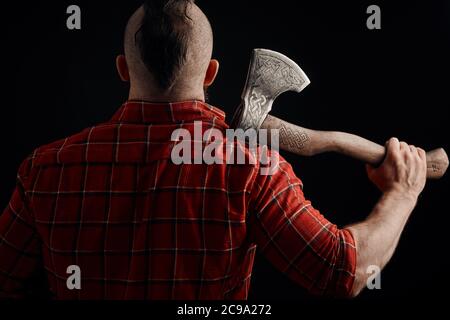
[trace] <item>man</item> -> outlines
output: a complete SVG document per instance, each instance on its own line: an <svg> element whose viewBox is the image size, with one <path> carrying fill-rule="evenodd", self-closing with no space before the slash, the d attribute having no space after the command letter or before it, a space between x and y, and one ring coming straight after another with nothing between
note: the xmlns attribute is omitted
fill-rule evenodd
<svg viewBox="0 0 450 320"><path fill-rule="evenodd" d="M260 175L260 163L238 165L174 164L170 154L177 141L171 141L175 129L185 128L192 133L194 122L201 120L203 131L213 128L224 131L228 128L222 111L205 103L205 89L212 85L219 69L219 62L211 59L213 43L212 30L206 17L191 0L148 0L130 19L125 32L125 55L117 57L117 68L121 78L130 83L129 99L110 120L73 136L37 149L20 166L16 188L9 204L0 218L0 295L7 299L27 296L30 280L40 270L45 270L49 290L57 299L247 299L255 252L259 251L282 272L312 293L348 297L356 296L365 286L368 266L373 265L383 268L392 256L402 231L425 184L426 164L424 151L393 138L387 144L387 156L380 168L368 168L369 176L384 194L365 221L340 229L325 218L304 198L302 182L297 178L290 165L281 157L274 175Z"/></svg>

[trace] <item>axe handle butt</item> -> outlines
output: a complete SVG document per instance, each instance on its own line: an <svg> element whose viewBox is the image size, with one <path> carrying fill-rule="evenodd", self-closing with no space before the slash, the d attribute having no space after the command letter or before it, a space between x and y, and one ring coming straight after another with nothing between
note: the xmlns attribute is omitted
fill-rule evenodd
<svg viewBox="0 0 450 320"><path fill-rule="evenodd" d="M385 147L356 135L342 132L310 130L287 122L269 115L264 122L261 129L279 129L280 148L299 155L310 156L326 152L337 152L375 166L381 164L385 156ZM448 157L444 149L440 148L427 153L427 177L430 179L439 179L444 175L448 167L449 162Z"/></svg>

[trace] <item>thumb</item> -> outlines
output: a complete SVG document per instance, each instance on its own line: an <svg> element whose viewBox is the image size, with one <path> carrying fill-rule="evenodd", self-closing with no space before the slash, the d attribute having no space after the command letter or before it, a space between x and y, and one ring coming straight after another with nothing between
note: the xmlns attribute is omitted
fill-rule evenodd
<svg viewBox="0 0 450 320"><path fill-rule="evenodd" d="M400 149L400 141L396 138L391 138L390 140L386 142L385 146L386 150L386 154L385 159L392 159L392 158L396 152L398 152Z"/></svg>

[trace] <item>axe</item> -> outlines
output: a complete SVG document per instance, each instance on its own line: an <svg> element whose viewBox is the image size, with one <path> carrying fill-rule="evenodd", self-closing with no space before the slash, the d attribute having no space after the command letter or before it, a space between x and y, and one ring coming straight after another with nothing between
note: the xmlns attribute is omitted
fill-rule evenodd
<svg viewBox="0 0 450 320"><path fill-rule="evenodd" d="M279 143L281 149L303 156L311 156L325 152L337 152L357 159L377 167L385 159L385 147L358 136L349 133L329 131L319 131L303 128L269 115L274 100L281 94L287 91L301 92L310 82L307 76L295 62L280 53L263 49L254 49L242 97L242 101L234 116L231 124L233 128L246 130L253 129L257 130L262 129L279 129ZM440 148L427 153L427 177L433 179L441 178L445 173L449 165L448 157L444 149Z"/></svg>

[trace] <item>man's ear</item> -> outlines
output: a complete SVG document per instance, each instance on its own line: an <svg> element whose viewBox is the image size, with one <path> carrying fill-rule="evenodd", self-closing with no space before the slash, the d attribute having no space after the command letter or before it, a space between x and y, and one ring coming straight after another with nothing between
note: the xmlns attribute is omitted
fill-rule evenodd
<svg viewBox="0 0 450 320"><path fill-rule="evenodd" d="M118 73L122 81L127 82L131 81L130 80L129 71L125 56L123 55L119 55L116 59L116 65Z"/></svg>
<svg viewBox="0 0 450 320"><path fill-rule="evenodd" d="M219 61L214 59L210 61L206 74L204 82L204 86L207 87L211 86L215 80L219 70Z"/></svg>

